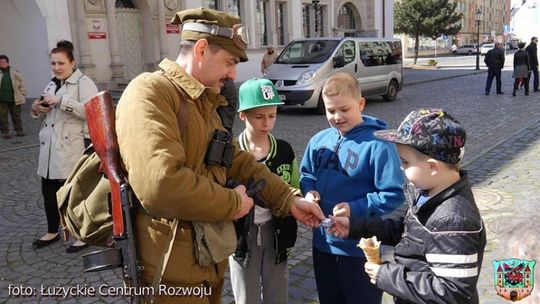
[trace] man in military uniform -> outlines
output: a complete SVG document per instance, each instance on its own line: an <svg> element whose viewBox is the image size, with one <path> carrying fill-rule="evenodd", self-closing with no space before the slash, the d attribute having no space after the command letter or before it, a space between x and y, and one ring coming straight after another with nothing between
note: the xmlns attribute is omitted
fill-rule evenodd
<svg viewBox="0 0 540 304"><path fill-rule="evenodd" d="M226 103L223 97L218 94L225 81L236 79L236 64L248 60L245 50L248 44L246 28L241 25L239 18L214 10L199 8L178 12L172 20L172 24L181 24L182 30L179 55L176 62L165 59L160 64L161 72L143 73L130 82L120 99L117 111L117 134L121 155L132 187L141 205L136 215L137 237L141 261L144 267L143 281L149 285L154 279L171 230L176 231L169 259L160 282L169 287L206 287L204 296L167 297L155 290L156 302L187 303L220 303L227 258L236 248L236 236L232 221L246 215L253 205L252 199L248 197L244 185L230 190L224 186L229 176L244 184L251 177L266 180L266 186L259 192L266 202L276 202L268 206L277 217L290 214L306 225L316 228L324 217L317 204L294 195L293 191L263 164L258 164L248 152L242 151L235 145L232 160L217 160L210 164L204 159L215 135L224 129L216 111L217 107ZM178 229L171 229L173 219L179 219ZM182 119L187 119L186 131L182 131Z"/></svg>

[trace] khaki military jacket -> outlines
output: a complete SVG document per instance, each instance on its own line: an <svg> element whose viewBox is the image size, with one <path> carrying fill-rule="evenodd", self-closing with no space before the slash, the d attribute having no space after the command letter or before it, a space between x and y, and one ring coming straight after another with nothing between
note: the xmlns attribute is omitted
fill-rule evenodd
<svg viewBox="0 0 540 304"><path fill-rule="evenodd" d="M204 163L204 156L215 129L224 129L216 111L217 107L226 103L225 99L191 77L175 62L166 59L159 64L166 77L158 73L143 73L131 81L121 97L116 113L118 141L122 158L129 177L129 181L144 210L137 213L136 222L142 263L144 267L143 278L144 282L152 282L170 227L170 219L177 218L181 220L170 257L162 281L168 285L179 286L199 286L204 282L216 287L223 279L228 260L206 267L199 266L194 255L192 221L209 222L232 220L239 210L242 200L236 192L223 186L229 176L245 183L249 177L264 178L268 184L261 194L269 202L276 202L271 207L275 215L287 214L293 199L291 189L263 164L258 164L250 153L236 148L232 167L227 169L221 166L208 167ZM182 89L186 98L185 108L188 112L187 131L185 138L181 137L177 120L180 103L177 89Z"/></svg>
<svg viewBox="0 0 540 304"><path fill-rule="evenodd" d="M25 103L25 97L27 94L27 89L25 85L24 79L22 75L19 71L12 67L10 69L10 77L12 81L12 85L14 94L14 100L16 105L20 105ZM0 79L2 79L3 75L3 71L0 71Z"/></svg>

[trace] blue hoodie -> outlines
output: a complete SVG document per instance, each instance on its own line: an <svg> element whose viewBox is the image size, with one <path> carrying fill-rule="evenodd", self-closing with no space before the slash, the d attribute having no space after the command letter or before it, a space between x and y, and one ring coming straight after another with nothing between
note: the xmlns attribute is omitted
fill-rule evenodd
<svg viewBox="0 0 540 304"><path fill-rule="evenodd" d="M368 216L379 216L391 212L404 202L403 186L404 182L403 173L400 168L400 161L397 150L393 144L378 139L373 136L374 131L388 128L385 122L369 116L363 115L363 122L353 128L342 136L336 128L325 129L311 138L306 149L300 168L301 176L300 183L301 189L304 194L312 190L318 191L321 197L321 208L325 215L330 215L335 205L342 202L346 202L350 205L351 217L362 219ZM362 250L356 247L358 241L338 238L326 233L325 229L321 227L313 230L313 244L319 251L340 255L358 257L364 257Z"/></svg>

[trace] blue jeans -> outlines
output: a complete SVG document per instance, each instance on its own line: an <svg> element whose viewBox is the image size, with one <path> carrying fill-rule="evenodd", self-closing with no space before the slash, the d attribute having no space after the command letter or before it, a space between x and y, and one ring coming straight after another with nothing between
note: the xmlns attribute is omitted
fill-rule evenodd
<svg viewBox="0 0 540 304"><path fill-rule="evenodd" d="M320 304L348 304L367 303L374 304L381 303L383 291L379 289L370 282L370 278L364 270L364 266L366 259L362 257L354 257L340 256L320 251L313 246L313 260L315 276Z"/></svg>
<svg viewBox="0 0 540 304"><path fill-rule="evenodd" d="M493 79L494 78L496 78L496 81L497 93L502 92L501 72L501 68L492 67L488 67L488 75L486 83L485 92L489 94L492 85Z"/></svg>

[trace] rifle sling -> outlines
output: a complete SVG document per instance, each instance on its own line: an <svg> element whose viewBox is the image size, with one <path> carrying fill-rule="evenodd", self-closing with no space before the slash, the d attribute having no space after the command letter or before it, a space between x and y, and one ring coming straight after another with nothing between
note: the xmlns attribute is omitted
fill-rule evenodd
<svg viewBox="0 0 540 304"><path fill-rule="evenodd" d="M156 271L152 284L153 290L158 290L159 285L163 276L165 270L171 253L175 238L179 222L179 218L174 218L169 232L166 239L161 257L159 263L157 264ZM165 78L170 81L173 86L176 90L179 98L179 109L177 114L178 126L181 134L181 138L185 143L187 129L188 109L185 96L173 81L165 75L163 71L161 71L161 75ZM150 295L150 303L153 303L154 299L154 295Z"/></svg>

